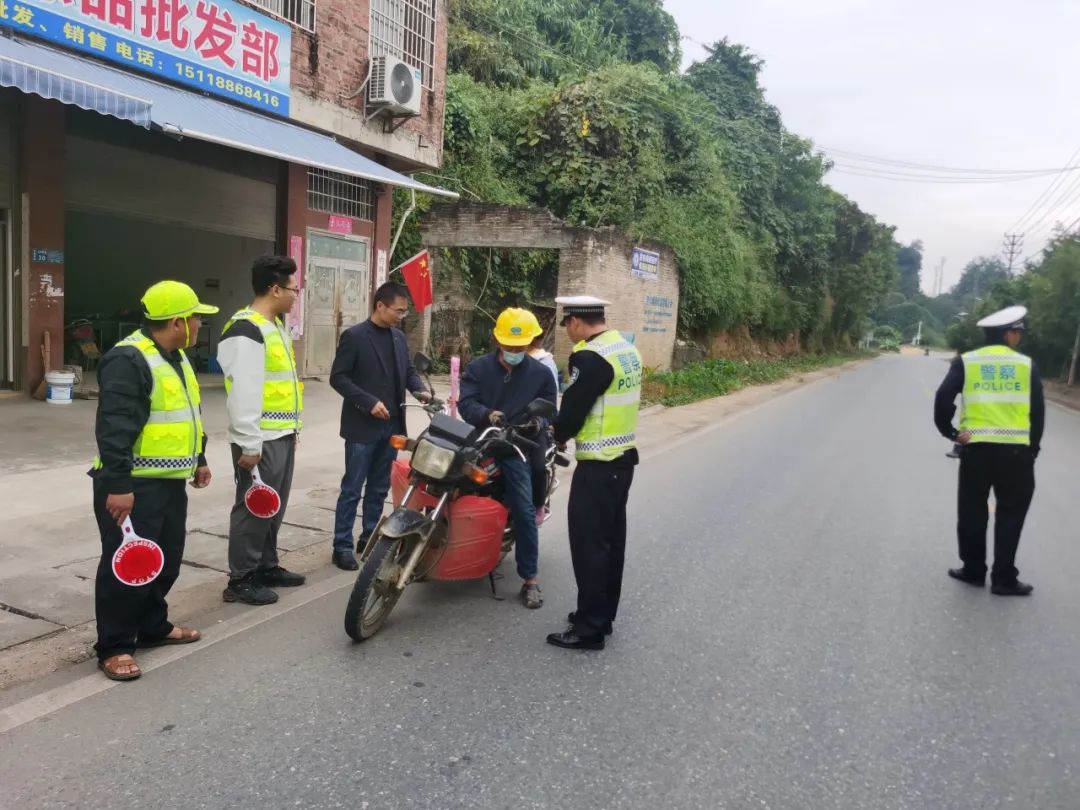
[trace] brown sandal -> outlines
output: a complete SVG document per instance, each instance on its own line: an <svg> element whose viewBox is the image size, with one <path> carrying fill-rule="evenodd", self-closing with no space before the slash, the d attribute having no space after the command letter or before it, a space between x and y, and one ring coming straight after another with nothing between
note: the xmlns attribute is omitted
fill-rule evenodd
<svg viewBox="0 0 1080 810"><path fill-rule="evenodd" d="M174 626L174 631L179 631L179 636L174 637L168 636L160 639L144 641L139 641L138 646L143 648L169 645L186 644L195 642L201 640L201 632L195 629L177 626Z"/></svg>
<svg viewBox="0 0 1080 810"><path fill-rule="evenodd" d="M110 679L116 681L128 681L138 679L143 674L131 654L118 654L99 661L98 668ZM118 667L134 667L129 672L120 672Z"/></svg>

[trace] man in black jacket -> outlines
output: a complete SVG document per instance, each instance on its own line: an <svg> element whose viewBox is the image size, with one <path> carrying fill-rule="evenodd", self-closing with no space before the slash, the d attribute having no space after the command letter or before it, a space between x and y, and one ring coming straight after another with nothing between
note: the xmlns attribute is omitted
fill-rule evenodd
<svg viewBox="0 0 1080 810"><path fill-rule="evenodd" d="M496 351L473 360L466 368L461 382L460 413L465 421L480 429L505 423L518 425L528 421L527 406L538 397L555 404L557 391L554 377L544 365L528 355L527 349L532 340L531 312L511 307L499 315L493 334L500 347ZM506 504L513 519L517 572L524 582L518 596L527 608L541 608L543 601L538 582L538 531L533 495L532 470L530 465L515 454L499 460L506 487Z"/></svg>
<svg viewBox="0 0 1080 810"><path fill-rule="evenodd" d="M357 550L365 543L381 517L389 488L391 467L397 452L388 443L392 434L406 434L406 415L403 403L406 386L420 402L428 402L432 397L412 365L405 336L398 327L408 311L408 292L402 285L388 281L376 290L374 311L370 319L342 332L330 376L330 384L343 398L340 433L345 442L345 471L337 504L333 545L333 563L343 570L357 570L358 566L353 550L353 534L358 504L363 490L362 525Z"/></svg>
<svg viewBox="0 0 1080 810"><path fill-rule="evenodd" d="M199 631L170 623L166 597L180 573L185 541L187 507L186 482L197 488L205 488L212 478L205 456L206 437L201 424L198 384L183 351L198 333L203 315L216 313L218 308L201 304L190 286L173 280L154 284L143 297L144 323L141 329L122 340L105 354L97 371L100 390L96 422L98 456L92 469L94 510L101 537L102 553L96 575L95 602L99 667L111 680L134 680L142 674L132 655L137 647L192 643L202 638ZM112 569L113 556L124 540L120 525L129 517L137 534L158 543L164 554L163 569L154 581L134 586L121 582ZM178 430L183 439L178 445L174 438Z"/></svg>

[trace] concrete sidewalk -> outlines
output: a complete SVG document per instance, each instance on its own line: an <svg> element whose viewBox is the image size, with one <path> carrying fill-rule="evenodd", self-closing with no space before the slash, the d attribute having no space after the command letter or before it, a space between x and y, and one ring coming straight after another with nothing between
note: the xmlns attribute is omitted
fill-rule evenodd
<svg viewBox="0 0 1080 810"><path fill-rule="evenodd" d="M86 473L96 452L93 430L97 401L76 400L71 406L53 406L30 400L0 400L5 435L0 455L0 490L3 494L5 530L0 536L0 690L91 657L94 638L94 577L100 554L100 543L91 507L91 482ZM324 382L308 381L305 391L305 426L299 447L291 500L279 538L283 566L307 574L329 567L335 506L344 462L343 444L338 435L340 397ZM204 396L204 417L210 441L207 454L215 478L208 490L190 490L187 542L182 573L169 598L172 619L185 622L222 606L221 591L226 584L228 519L234 493L225 428L225 391L208 389ZM840 374L844 367L801 375L773 385L750 388L725 397L671 410L658 406L645 410L639 426L639 447L645 459L654 448L692 442L695 432L808 382ZM410 435L417 435L429 421L421 409L409 409ZM563 520L561 502L569 488L569 471L563 471L564 486L555 505L556 519ZM448 395L447 379L433 379L438 396Z"/></svg>
<svg viewBox="0 0 1080 810"><path fill-rule="evenodd" d="M55 406L24 399L0 403L5 436L0 454L0 489L3 493L5 527L0 539L0 650L64 629L83 625L93 620L93 580L100 553L100 543L91 508L91 479L86 475L96 451L94 429L97 401L76 399L70 406ZM334 510L343 463L343 445L338 433L340 398L325 382L307 382L305 393L305 426L298 451L295 485L279 541L288 567L291 554L323 543L328 562ZM209 440L207 456L215 479L206 491L189 490L188 536L182 573L169 601L182 602L186 590L211 582L224 586L227 563L228 514L233 501L233 485L225 427L225 395L222 389L204 390L204 417ZM427 416L418 409L409 409L410 430L415 434L427 424ZM445 396L449 384L435 380L436 389Z"/></svg>

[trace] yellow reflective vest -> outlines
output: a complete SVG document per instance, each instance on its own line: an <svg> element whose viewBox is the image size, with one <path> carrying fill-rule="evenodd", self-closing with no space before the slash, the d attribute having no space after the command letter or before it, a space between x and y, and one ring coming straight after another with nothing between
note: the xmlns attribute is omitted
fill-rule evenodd
<svg viewBox="0 0 1080 810"><path fill-rule="evenodd" d="M962 355L964 370L964 384L959 431L971 433L971 443L985 443L1030 445L1031 421L1030 415L1032 366L1030 358L1005 346L996 345L985 347Z"/></svg>
<svg viewBox="0 0 1080 810"><path fill-rule="evenodd" d="M222 330L226 332L235 321L244 320L252 322L259 329L263 339L265 356L262 413L260 419L260 428L264 430L300 430L302 426L301 415L303 408L303 385L298 376L294 348L290 337L283 324L272 322L254 310L244 309L236 312ZM225 384L227 392L231 392L231 380L226 376Z"/></svg>
<svg viewBox="0 0 1080 810"><path fill-rule="evenodd" d="M609 330L587 341L579 342L573 349L574 353L586 351L596 352L610 364L614 372L611 384L595 403L575 439L576 450L575 457L579 460L612 461L636 446L636 424L639 410L643 369L639 351L616 330Z"/></svg>
<svg viewBox="0 0 1080 810"><path fill-rule="evenodd" d="M184 377L183 381L166 358L162 356L153 340L140 330L117 342L117 346L133 346L141 352L150 369L153 381L149 417L133 447L133 476L142 478L185 479L193 477L202 448L203 430L200 408L201 398L196 376L184 352L179 351ZM101 469L100 459L95 459L95 468Z"/></svg>

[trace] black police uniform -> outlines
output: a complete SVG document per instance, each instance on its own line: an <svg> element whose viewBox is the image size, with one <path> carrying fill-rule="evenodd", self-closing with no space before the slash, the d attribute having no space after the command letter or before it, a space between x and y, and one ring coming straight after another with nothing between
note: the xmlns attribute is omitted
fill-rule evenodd
<svg viewBox="0 0 1080 810"><path fill-rule="evenodd" d="M611 632L620 600L626 541L626 507L635 467L640 459L635 447L610 461L588 460L578 461L573 477L568 506L569 539L578 593L577 609L572 618L574 633L581 638L594 638ZM572 383L565 391L554 430L556 441L562 444L579 433L595 403L606 391L614 378L613 367L595 351L582 351L571 354L568 370Z"/></svg>
<svg viewBox="0 0 1080 810"><path fill-rule="evenodd" d="M1045 406L1041 381L1036 368L1031 364L1030 446L987 442L977 442L961 446L958 495L958 519L957 528L959 555L964 567L953 575L976 584L983 584L986 572L986 532L989 518L988 509L989 492L993 489L996 499L994 531L994 561L990 580L997 586L1010 586L1017 582L1018 572L1015 566L1015 558L1022 529L1034 492L1034 461L1039 452L1045 421ZM945 378L936 393L934 409L934 422L942 436L954 442L960 431L952 425L956 397L962 394L966 382L963 358L957 357L952 362Z"/></svg>

